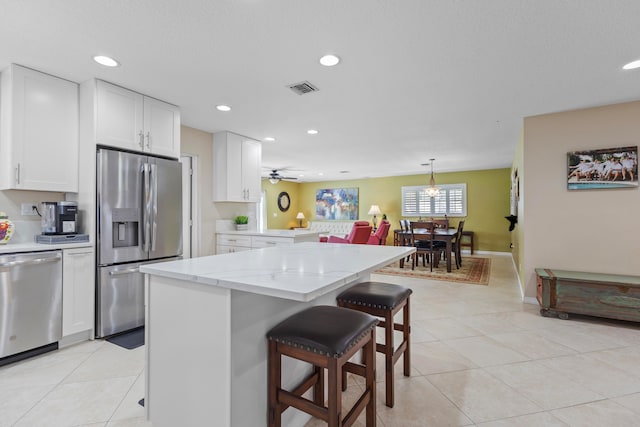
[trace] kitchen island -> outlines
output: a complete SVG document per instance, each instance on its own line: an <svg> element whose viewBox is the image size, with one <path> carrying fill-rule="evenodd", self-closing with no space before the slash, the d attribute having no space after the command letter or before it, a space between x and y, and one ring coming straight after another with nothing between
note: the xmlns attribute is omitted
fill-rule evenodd
<svg viewBox="0 0 640 427"><path fill-rule="evenodd" d="M266 426L267 406L267 347L266 332L273 326L296 312L313 305L335 305L335 296L350 285L368 280L371 272L412 253L415 249L406 247L313 243L302 243L293 245L141 266L141 271L147 273L146 288L146 386L145 405L148 419L157 427L182 425L189 426ZM283 365L283 386L292 386L309 370L308 365L285 359ZM303 426L308 419L308 415L292 409L283 413L283 426Z"/></svg>

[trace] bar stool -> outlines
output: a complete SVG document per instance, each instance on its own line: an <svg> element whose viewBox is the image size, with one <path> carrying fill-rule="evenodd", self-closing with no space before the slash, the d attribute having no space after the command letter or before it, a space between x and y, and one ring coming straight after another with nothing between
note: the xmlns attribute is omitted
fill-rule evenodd
<svg viewBox="0 0 640 427"><path fill-rule="evenodd" d="M394 407L394 365L403 354L403 370L404 376L410 376L410 296L413 290L401 286L380 282L363 282L352 287L337 296L338 306L363 312L385 319L377 325L385 329L385 340L384 344L377 343L376 350L385 355L385 368L386 406ZM394 330L401 331L403 335L403 340L398 349L394 351ZM403 316L402 324L394 323L394 317L402 308ZM347 380L343 379L343 387Z"/></svg>
<svg viewBox="0 0 640 427"><path fill-rule="evenodd" d="M307 413L328 423L329 427L351 426L361 412L366 409L366 427L376 427L375 405L376 401L375 368L375 329L378 319L364 313L333 306L314 306L291 316L271 329L266 335L269 341L268 360L268 427L280 427L282 413L290 406ZM313 372L291 391L281 389L281 375L282 355L309 363L314 366ZM343 372L349 372L365 377L365 390L346 416L342 417ZM353 363L348 360L362 348L364 356L364 365ZM324 405L324 369L327 369L328 397L327 406ZM313 402L301 396L313 386Z"/></svg>

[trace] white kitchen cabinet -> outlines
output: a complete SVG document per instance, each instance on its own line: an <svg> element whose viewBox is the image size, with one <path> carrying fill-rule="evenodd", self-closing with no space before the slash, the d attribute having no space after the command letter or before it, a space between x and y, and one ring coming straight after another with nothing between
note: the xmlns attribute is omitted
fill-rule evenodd
<svg viewBox="0 0 640 427"><path fill-rule="evenodd" d="M178 107L115 85L102 81L96 80L96 143L104 145L176 158L180 156L180 112Z"/></svg>
<svg viewBox="0 0 640 427"><path fill-rule="evenodd" d="M94 276L95 267L94 260L94 252L91 247L83 248L63 249L63 299L62 303L63 311L62 328L63 336L68 336L82 331L93 330L94 324L94 297L95 293Z"/></svg>
<svg viewBox="0 0 640 427"><path fill-rule="evenodd" d="M319 232L312 232L305 229L300 231L292 230L269 230L260 232L258 231L230 231L220 232L216 234L217 238L216 254L230 253L255 249L286 246L304 242L319 242Z"/></svg>
<svg viewBox="0 0 640 427"><path fill-rule="evenodd" d="M234 253L235 252L246 251L252 249L252 241L251 236L245 236L234 234L218 234L217 237L216 254Z"/></svg>
<svg viewBox="0 0 640 427"><path fill-rule="evenodd" d="M213 201L219 202L223 201L232 202L259 202L261 190L261 142L229 132L218 132L213 135L213 160L214 164L213 183Z"/></svg>
<svg viewBox="0 0 640 427"><path fill-rule="evenodd" d="M252 236L252 248L256 249L259 248L264 248L278 246L288 246L294 244L294 238L286 237L259 236L258 236Z"/></svg>
<svg viewBox="0 0 640 427"><path fill-rule="evenodd" d="M0 85L0 189L10 189L70 192L78 192L79 104L79 87L76 83L20 66L13 64L2 72Z"/></svg>

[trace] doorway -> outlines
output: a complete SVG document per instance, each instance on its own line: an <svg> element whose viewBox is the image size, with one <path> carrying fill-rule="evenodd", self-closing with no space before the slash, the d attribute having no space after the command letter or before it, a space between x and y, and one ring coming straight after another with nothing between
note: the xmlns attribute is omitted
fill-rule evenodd
<svg viewBox="0 0 640 427"><path fill-rule="evenodd" d="M182 208L183 212L182 217L183 255L183 259L199 257L199 215L197 191L198 161L197 155L183 154L180 159L182 166Z"/></svg>

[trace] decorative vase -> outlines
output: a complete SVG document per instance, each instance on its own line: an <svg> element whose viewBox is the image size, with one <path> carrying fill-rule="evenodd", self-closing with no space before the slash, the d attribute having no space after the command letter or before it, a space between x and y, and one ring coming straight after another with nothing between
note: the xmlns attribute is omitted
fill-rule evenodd
<svg viewBox="0 0 640 427"><path fill-rule="evenodd" d="M8 218L5 212L0 212L0 244L7 244L10 240L12 238L14 225Z"/></svg>
<svg viewBox="0 0 640 427"><path fill-rule="evenodd" d="M239 231L244 231L248 230L248 224L236 224L236 230Z"/></svg>

